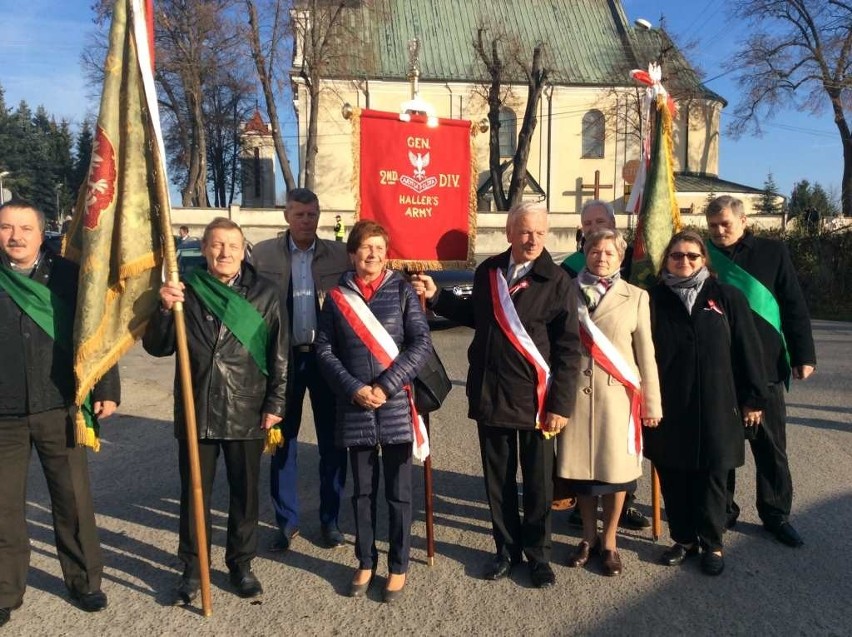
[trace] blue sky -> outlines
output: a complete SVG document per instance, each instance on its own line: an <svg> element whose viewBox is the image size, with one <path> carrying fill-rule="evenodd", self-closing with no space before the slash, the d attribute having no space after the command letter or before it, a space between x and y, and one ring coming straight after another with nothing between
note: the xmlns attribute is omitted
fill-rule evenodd
<svg viewBox="0 0 852 637"><path fill-rule="evenodd" d="M0 26L0 85L4 87L7 106L14 106L23 99L33 107L44 105L50 113L78 124L89 111L96 111L97 104L89 99L80 64L80 54L93 27L89 0L26 0L16 2L4 1ZM761 188L770 170L782 194L789 194L794 182L803 179L820 183L839 197L842 169L842 150L836 130L827 107L819 116L785 110L767 125L762 138L746 136L735 142L723 133L721 144L720 177ZM696 40L697 46L687 51L688 58L711 78L722 72L722 65L734 52L743 28L727 20L727 0L622 0L629 19L644 18L658 26L661 14L666 16L666 29L682 44ZM730 75L708 82L709 87L726 98L731 105L725 111L731 111L738 91ZM729 118L723 111L723 129ZM291 109L282 109L286 115Z"/></svg>

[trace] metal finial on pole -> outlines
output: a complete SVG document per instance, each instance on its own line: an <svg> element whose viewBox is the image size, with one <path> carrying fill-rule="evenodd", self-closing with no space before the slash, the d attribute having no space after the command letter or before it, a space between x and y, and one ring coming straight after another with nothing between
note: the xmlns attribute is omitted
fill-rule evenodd
<svg viewBox="0 0 852 637"><path fill-rule="evenodd" d="M413 100L418 96L419 92L420 60L419 62L420 40L416 37L408 41L409 67L408 78L411 84L411 99Z"/></svg>

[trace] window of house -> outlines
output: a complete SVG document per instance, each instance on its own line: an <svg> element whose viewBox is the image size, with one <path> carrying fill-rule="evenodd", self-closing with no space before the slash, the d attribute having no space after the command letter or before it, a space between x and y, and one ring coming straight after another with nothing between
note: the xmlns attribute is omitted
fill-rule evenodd
<svg viewBox="0 0 852 637"><path fill-rule="evenodd" d="M603 113L598 110L590 110L583 116L582 123L582 158L604 158L605 121Z"/></svg>
<svg viewBox="0 0 852 637"><path fill-rule="evenodd" d="M517 117L514 111L507 107L501 107L499 114L500 127L498 134L500 157L510 157L515 154L517 142Z"/></svg>

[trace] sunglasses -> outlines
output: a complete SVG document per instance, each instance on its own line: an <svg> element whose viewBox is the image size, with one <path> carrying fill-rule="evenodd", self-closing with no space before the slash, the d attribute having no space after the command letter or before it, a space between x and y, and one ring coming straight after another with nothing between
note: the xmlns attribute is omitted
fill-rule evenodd
<svg viewBox="0 0 852 637"><path fill-rule="evenodd" d="M671 260L679 261L687 258L691 262L697 261L698 259L703 257L703 255L699 253L687 252L672 252L668 255Z"/></svg>

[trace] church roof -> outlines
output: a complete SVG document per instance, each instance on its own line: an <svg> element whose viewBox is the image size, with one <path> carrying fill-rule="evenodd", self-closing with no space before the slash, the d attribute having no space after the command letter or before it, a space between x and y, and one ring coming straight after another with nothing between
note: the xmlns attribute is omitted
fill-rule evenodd
<svg viewBox="0 0 852 637"><path fill-rule="evenodd" d="M545 43L545 59L551 83L565 86L633 86L628 74L631 69L644 68L663 51L664 78L669 77L672 93L689 90L711 99L723 99L702 85L697 74L663 30L635 28L627 19L619 0L375 0L368 2L352 0L345 11L340 39L344 43L345 55L335 56L334 68L329 69L329 77L398 80L407 78L409 65L407 42L415 36L421 41L420 64L422 81L481 81L485 79L485 70L473 47L478 26L486 25L488 37L505 33L506 53L513 40L521 44L522 58L528 65L535 43ZM511 81L526 83L525 79L518 70Z"/></svg>
<svg viewBox="0 0 852 637"><path fill-rule="evenodd" d="M259 109L256 109L252 116L245 125L244 130L245 133L254 133L268 135L272 135L268 124L264 122Z"/></svg>
<svg viewBox="0 0 852 637"><path fill-rule="evenodd" d="M723 194L726 193L734 193L748 195L758 195L763 193L763 190L755 187L718 178L716 175L697 173L680 172L675 174L675 188L677 192L682 193L690 192Z"/></svg>

